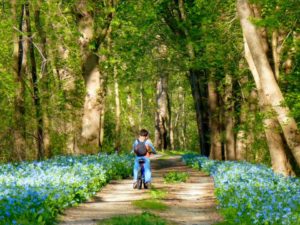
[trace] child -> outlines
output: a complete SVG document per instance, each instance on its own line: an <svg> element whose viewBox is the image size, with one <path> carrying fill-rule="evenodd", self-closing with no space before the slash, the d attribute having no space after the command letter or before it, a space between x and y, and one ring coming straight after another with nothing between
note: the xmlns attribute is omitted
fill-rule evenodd
<svg viewBox="0 0 300 225"><path fill-rule="evenodd" d="M144 158L145 162L144 164L145 174L145 186L147 189L150 185L151 179L150 158L149 160L150 153L152 153L156 154L155 148L153 146L150 140L149 139L149 133L146 129L141 129L139 134L139 138L134 141L133 147L133 151L136 155L134 166L134 179L133 188L137 188L137 180L139 165L139 159Z"/></svg>

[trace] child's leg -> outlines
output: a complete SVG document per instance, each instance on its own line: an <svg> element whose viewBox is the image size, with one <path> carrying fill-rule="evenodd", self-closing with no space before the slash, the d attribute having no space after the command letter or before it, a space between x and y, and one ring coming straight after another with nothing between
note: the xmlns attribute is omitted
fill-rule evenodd
<svg viewBox="0 0 300 225"><path fill-rule="evenodd" d="M135 159L133 172L134 182L136 182L138 177L137 178L138 174L139 165L138 160L140 160L136 157Z"/></svg>
<svg viewBox="0 0 300 225"><path fill-rule="evenodd" d="M144 168L145 170L145 180L146 184L147 182L151 182L151 172L150 163L150 159L145 157L144 156L145 160Z"/></svg>

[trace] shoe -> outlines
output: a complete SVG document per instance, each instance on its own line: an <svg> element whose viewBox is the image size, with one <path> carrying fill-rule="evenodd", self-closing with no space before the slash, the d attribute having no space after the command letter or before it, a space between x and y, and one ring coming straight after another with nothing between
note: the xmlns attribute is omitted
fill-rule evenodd
<svg viewBox="0 0 300 225"><path fill-rule="evenodd" d="M134 182L133 185L133 189L137 189L137 182Z"/></svg>
<svg viewBox="0 0 300 225"><path fill-rule="evenodd" d="M145 184L144 182L144 188L146 189L150 189L151 185L151 183L150 182L146 182Z"/></svg>

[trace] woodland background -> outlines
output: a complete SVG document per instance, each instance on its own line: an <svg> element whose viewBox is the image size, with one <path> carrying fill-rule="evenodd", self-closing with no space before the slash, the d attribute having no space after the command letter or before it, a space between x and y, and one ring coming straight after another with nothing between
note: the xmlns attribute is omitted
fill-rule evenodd
<svg viewBox="0 0 300 225"><path fill-rule="evenodd" d="M214 159L245 160L271 165L276 172L288 175L297 173L300 163L300 138L298 128L300 121L300 80L299 23L300 13L298 0L217 0L213 1L193 0L104 0L100 1L82 0L2 0L0 11L0 158L2 162L41 159L64 154L88 154L102 152L129 152L133 141L140 128L147 128L157 149L193 150Z"/></svg>

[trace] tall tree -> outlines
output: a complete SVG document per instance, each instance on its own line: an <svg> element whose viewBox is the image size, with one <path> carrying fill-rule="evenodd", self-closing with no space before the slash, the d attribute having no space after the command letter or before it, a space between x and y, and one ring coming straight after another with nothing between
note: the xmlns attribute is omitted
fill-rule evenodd
<svg viewBox="0 0 300 225"><path fill-rule="evenodd" d="M251 23L250 19L252 15L251 10L249 4L247 0L237 0L237 9L240 17L240 21L247 44L255 66L259 76L260 82L262 87L262 91L266 98L266 100L272 107L276 114L277 119L282 129L286 141L288 145L291 150L294 157L297 162L298 166L300 166L300 135L294 118L290 115L290 111L288 107L284 105L284 98L280 89L277 83L272 70L270 64L261 44L261 40L256 30L256 27Z"/></svg>
<svg viewBox="0 0 300 225"><path fill-rule="evenodd" d="M169 132L169 106L168 85L168 80L167 75L162 72L161 73L159 79L157 83L156 102L157 100L157 110L155 116L155 147L158 149L166 149L168 148L170 143L168 134Z"/></svg>
<svg viewBox="0 0 300 225"><path fill-rule="evenodd" d="M110 30L110 25L114 14L113 9L109 11L104 19L104 23L101 27L97 25L97 16L100 16L96 10L91 7L92 3L91 1L79 0L76 5L76 12L79 31L81 35L79 40L82 59L82 74L85 81L86 89L86 93L83 113L82 126L82 143L86 150L92 152L99 147L100 133L100 118L101 112L104 106L104 79L99 67L99 56L97 52L107 36ZM115 3L114 1L110 0L104 1L106 9L113 8Z"/></svg>
<svg viewBox="0 0 300 225"><path fill-rule="evenodd" d="M225 112L224 114L226 138L225 142L226 158L228 160L235 160L236 158L235 145L235 139L233 130L234 128L234 122L233 117L234 119L234 115L233 97L232 88L233 90L232 80L232 76L226 73L225 78L224 102Z"/></svg>
<svg viewBox="0 0 300 225"><path fill-rule="evenodd" d="M272 112L272 109L266 99L262 91L258 73L253 60L248 46L245 40L245 57L247 60L250 69L255 81L258 94L260 109L265 114L263 122L264 122L264 128L267 141L271 158L272 167L275 172L280 173L286 175L290 175L294 174L292 167L288 159L285 149L284 143L281 136L279 132L280 131L278 123Z"/></svg>
<svg viewBox="0 0 300 225"><path fill-rule="evenodd" d="M216 88L216 82L214 77L213 74L210 74L208 84L208 96L210 119L210 124L211 134L210 138L211 142L210 151L210 158L213 159L218 160L222 160L222 151L221 136L220 129L221 131L221 126L219 118L218 98L218 94Z"/></svg>
<svg viewBox="0 0 300 225"><path fill-rule="evenodd" d="M44 126L42 110L41 102L40 97L40 92L38 84L38 80L37 67L33 41L31 25L29 3L25 3L26 25L27 31L27 35L29 42L29 55L31 67L31 71L33 90L33 98L35 109L35 115L37 130L36 135L36 139L38 151L38 159L43 159L45 155L44 142Z"/></svg>
<svg viewBox="0 0 300 225"><path fill-rule="evenodd" d="M19 17L17 8L18 6L15 0L10 3L12 3L12 13L14 22L17 23L19 20L18 28L20 33L18 37L17 32L12 33L14 34L13 40L14 42L14 50L13 54L14 62L14 68L15 78L17 85L14 105L15 103L14 118L15 122L14 131L14 153L15 157L21 160L25 159L26 153L26 135L25 112L25 81L26 59L28 45L23 34L26 30L25 19L25 5L21 3L21 12Z"/></svg>

